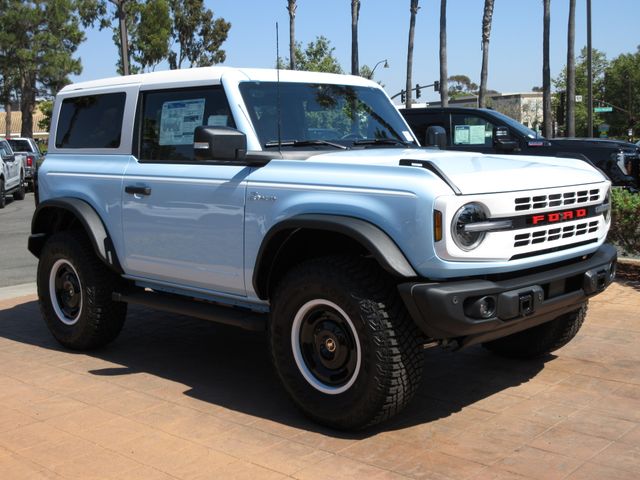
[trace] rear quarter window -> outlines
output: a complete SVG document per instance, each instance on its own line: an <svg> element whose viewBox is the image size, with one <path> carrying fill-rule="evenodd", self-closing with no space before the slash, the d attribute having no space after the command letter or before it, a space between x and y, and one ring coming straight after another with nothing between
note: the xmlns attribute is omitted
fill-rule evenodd
<svg viewBox="0 0 640 480"><path fill-rule="evenodd" d="M121 134L126 96L124 92L67 98L63 100L58 120L56 138L56 148L119 148L121 140Z"/></svg>

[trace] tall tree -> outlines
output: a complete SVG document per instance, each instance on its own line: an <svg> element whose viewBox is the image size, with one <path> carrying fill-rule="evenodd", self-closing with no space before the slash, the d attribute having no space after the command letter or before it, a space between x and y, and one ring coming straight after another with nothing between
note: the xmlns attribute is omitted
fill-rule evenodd
<svg viewBox="0 0 640 480"><path fill-rule="evenodd" d="M407 60L406 90L406 99L405 108L411 108L412 102L412 80L413 58L415 28L416 16L420 7L419 6L419 0L410 0L410 22L408 43Z"/></svg>
<svg viewBox="0 0 640 480"><path fill-rule="evenodd" d="M480 79L480 88L478 101L479 107L483 108L486 107L487 82L488 70L489 47L494 5L494 0L485 0L482 23L482 63Z"/></svg>
<svg viewBox="0 0 640 480"><path fill-rule="evenodd" d="M297 6L296 4L296 0L287 0L287 8L289 16L289 67L292 71L296 69L296 57L295 52L296 48L295 33L295 18Z"/></svg>
<svg viewBox="0 0 640 480"><path fill-rule="evenodd" d="M78 46L84 39L79 12L79 2L75 0L35 0L28 2L17 0L0 0L0 70L4 80L9 79L19 99L22 116L21 135L26 136L33 136L33 112L37 96L46 95L68 82L68 75L81 73L81 62L73 57Z"/></svg>
<svg viewBox="0 0 640 480"><path fill-rule="evenodd" d="M168 0L149 0L143 3L135 5L136 9L135 13L136 19L131 35L131 57L143 70L151 69L169 56L170 52L170 36L172 27Z"/></svg>
<svg viewBox="0 0 640 480"><path fill-rule="evenodd" d="M447 39L446 20L447 0L441 0L440 9L440 47L439 51L440 67L440 90L441 106L446 107L448 106L448 86L447 51Z"/></svg>
<svg viewBox="0 0 640 480"><path fill-rule="evenodd" d="M205 7L203 0L170 0L170 6L173 18L172 37L178 50L170 52L169 57L170 69L182 68L184 62L189 61L189 67L202 67L224 62L226 58L226 52L220 48L226 40L232 24L221 18L214 19L214 12Z"/></svg>
<svg viewBox="0 0 640 480"><path fill-rule="evenodd" d="M566 100L567 109L566 114L566 135L569 137L575 137L575 98L576 94L575 47L575 0L569 0L569 14L568 23L567 46L567 77Z"/></svg>
<svg viewBox="0 0 640 480"><path fill-rule="evenodd" d="M548 137L552 137L552 123L551 100L551 86L550 63L550 53L549 49L550 37L550 0L543 0L543 136Z"/></svg>
<svg viewBox="0 0 640 480"><path fill-rule="evenodd" d="M358 40L358 26L360 7L361 3L360 0L351 0L351 28L352 38L351 61L351 75L359 75L360 73L359 63Z"/></svg>
<svg viewBox="0 0 640 480"><path fill-rule="evenodd" d="M131 3L131 0L107 0L116 6L116 16L118 20L118 36L120 59L120 63L123 75L130 75L130 59L129 36L127 26L128 21L127 8L127 4Z"/></svg>

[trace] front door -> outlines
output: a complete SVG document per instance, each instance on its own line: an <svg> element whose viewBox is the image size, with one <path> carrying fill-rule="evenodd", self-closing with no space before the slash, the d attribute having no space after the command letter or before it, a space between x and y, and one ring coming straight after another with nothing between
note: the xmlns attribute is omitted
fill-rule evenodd
<svg viewBox="0 0 640 480"><path fill-rule="evenodd" d="M494 124L483 117L474 113L453 113L451 116L451 124L448 141L450 150L465 151L473 151L483 153L495 153L495 149L493 143L493 136Z"/></svg>
<svg viewBox="0 0 640 480"><path fill-rule="evenodd" d="M251 169L247 167L196 161L193 154L193 133L196 126L202 125L235 126L222 87L218 86L194 88L142 92L137 121L137 156L130 163L125 174L122 195L124 244L125 248L124 269L129 276L183 288L195 288L215 293L245 295L243 251L244 210L247 176Z"/></svg>

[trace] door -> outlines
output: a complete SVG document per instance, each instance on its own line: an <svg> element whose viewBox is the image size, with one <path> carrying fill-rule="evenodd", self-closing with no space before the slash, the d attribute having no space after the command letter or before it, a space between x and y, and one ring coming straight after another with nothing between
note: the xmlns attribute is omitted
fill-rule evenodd
<svg viewBox="0 0 640 480"><path fill-rule="evenodd" d="M219 86L142 92L136 123L137 153L125 172L122 196L123 220L124 270L130 276L185 288L195 288L213 292L245 295L243 249L246 178L250 171L249 167L195 161L193 153L193 133L196 126L202 125L235 126L223 89Z"/></svg>
<svg viewBox="0 0 640 480"><path fill-rule="evenodd" d="M448 141L451 150L466 151L473 151L483 153L495 153L493 133L495 124L484 117L473 113L451 113L451 124Z"/></svg>
<svg viewBox="0 0 640 480"><path fill-rule="evenodd" d="M0 142L0 154L5 165L5 189L11 189L18 185L20 178L20 171L19 173L20 162L16 160L16 158L7 142Z"/></svg>

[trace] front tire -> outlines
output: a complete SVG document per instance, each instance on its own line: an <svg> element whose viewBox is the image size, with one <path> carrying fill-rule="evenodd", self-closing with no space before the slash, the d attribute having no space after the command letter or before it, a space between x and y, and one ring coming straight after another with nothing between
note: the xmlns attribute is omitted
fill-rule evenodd
<svg viewBox="0 0 640 480"><path fill-rule="evenodd" d="M580 309L560 316L553 320L520 332L482 344L483 346L492 352L506 357L523 359L540 357L561 348L574 338L583 324L587 310L587 302Z"/></svg>
<svg viewBox="0 0 640 480"><path fill-rule="evenodd" d="M270 344L273 363L282 382L295 403L303 412L317 422L337 429L360 429L388 419L408 404L418 387L422 374L423 362L422 335L408 315L393 285L382 271L372 262L350 257L333 256L304 262L287 273L278 286L273 301L270 328Z"/></svg>
<svg viewBox="0 0 640 480"><path fill-rule="evenodd" d="M26 194L24 178L24 174L21 174L19 188L13 194L13 199L16 200L22 200L24 199Z"/></svg>
<svg viewBox="0 0 640 480"><path fill-rule="evenodd" d="M127 304L112 301L111 295L117 288L120 281L118 276L107 268L96 256L90 243L84 232L76 231L54 233L47 241L40 256L37 275L38 292L41 312L49 329L58 342L69 349L86 350L104 345L115 339L122 328L126 316Z"/></svg>

